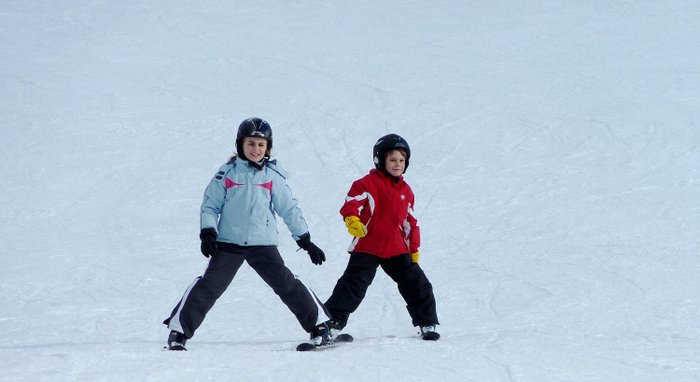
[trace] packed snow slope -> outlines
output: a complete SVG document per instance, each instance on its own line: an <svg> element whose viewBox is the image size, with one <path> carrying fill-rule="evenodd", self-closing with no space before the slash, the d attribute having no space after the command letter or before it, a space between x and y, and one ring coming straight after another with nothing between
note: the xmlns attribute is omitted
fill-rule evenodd
<svg viewBox="0 0 700 382"><path fill-rule="evenodd" d="M0 282L0 381L139 381L216 380L249 381L696 381L700 379L700 28L700 3L693 1L368 1L4 1L0 5L0 244L3 275ZM392 131L408 139L414 151L406 178L414 188L423 237L421 265L434 285L443 338L435 343L419 341L394 283L380 271L347 328L357 342L324 352L296 353L295 344L307 338L292 315L250 267L244 266L189 344L189 352L162 352L168 331L161 323L190 283L208 263L199 253L199 207L203 190L219 165L232 153L238 122L253 115L268 119L274 130L274 155L289 172L291 186L305 214L314 241L327 252L328 262L314 267L280 222L281 251L288 266L325 300L345 267L350 239L337 212L352 181L371 169L371 148L378 137Z"/></svg>

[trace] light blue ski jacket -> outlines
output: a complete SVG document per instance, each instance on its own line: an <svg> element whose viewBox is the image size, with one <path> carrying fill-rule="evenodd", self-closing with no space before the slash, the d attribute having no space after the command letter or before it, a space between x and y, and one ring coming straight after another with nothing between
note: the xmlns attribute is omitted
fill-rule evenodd
<svg viewBox="0 0 700 382"><path fill-rule="evenodd" d="M279 245L276 214L282 217L295 240L309 231L298 204L286 182L287 174L276 161L268 161L262 170L255 168L247 161L237 157L232 162L222 165L212 179L205 191L201 209L200 225L202 229L214 227L218 230L217 241L236 244L242 246Z"/></svg>

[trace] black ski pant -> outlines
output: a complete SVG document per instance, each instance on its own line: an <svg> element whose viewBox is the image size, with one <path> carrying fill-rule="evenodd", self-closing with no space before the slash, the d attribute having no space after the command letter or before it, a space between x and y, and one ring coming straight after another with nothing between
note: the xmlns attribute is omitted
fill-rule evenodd
<svg viewBox="0 0 700 382"><path fill-rule="evenodd" d="M329 319L327 312L315 294L308 288L286 267L282 258L275 246L241 246L218 242L218 252L212 256L204 274L195 279L164 323L170 329L184 334L187 338L191 338L204 319L206 314L227 288L245 260L273 290L296 317L305 331L310 332L313 327Z"/></svg>
<svg viewBox="0 0 700 382"><path fill-rule="evenodd" d="M411 261L410 254L399 255L386 259L365 253L351 252L349 262L344 273L337 282L330 298L326 301L325 305L334 320L338 321L341 327L345 326L350 315L358 308L375 276L377 268L381 266L388 276L396 282L400 293L407 305L407 309L414 326L439 325L436 310L436 303L431 284L418 264Z"/></svg>

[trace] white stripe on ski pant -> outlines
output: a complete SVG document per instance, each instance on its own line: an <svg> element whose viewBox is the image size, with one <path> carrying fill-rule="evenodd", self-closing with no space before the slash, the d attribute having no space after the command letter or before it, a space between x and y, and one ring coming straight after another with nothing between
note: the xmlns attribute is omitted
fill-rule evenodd
<svg viewBox="0 0 700 382"><path fill-rule="evenodd" d="M330 320L330 317L326 313L325 309L324 309L315 293L295 275L294 275L308 291L312 297L313 300L316 305L318 313L317 315L316 326L322 323Z"/></svg>
<svg viewBox="0 0 700 382"><path fill-rule="evenodd" d="M203 276L198 276L191 284L187 289L181 300L177 311L173 317L172 317L168 326L169 329L176 331L180 333L184 333L180 319L181 312L190 293L193 288L202 277Z"/></svg>

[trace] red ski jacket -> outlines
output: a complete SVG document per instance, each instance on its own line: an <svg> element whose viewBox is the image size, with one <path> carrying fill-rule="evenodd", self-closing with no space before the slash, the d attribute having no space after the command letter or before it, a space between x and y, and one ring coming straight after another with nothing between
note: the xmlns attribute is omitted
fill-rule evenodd
<svg viewBox="0 0 700 382"><path fill-rule="evenodd" d="M369 174L355 181L352 185L347 195L346 200L340 211L344 219L351 216L358 216L367 229L367 235L362 238L355 238L347 251L352 252L361 252L370 254L383 258L387 258L398 255L417 252L420 245L420 234L418 224L413 212L414 202L414 195L409 185L404 181L403 176L396 181L384 173L376 169L372 169Z"/></svg>

